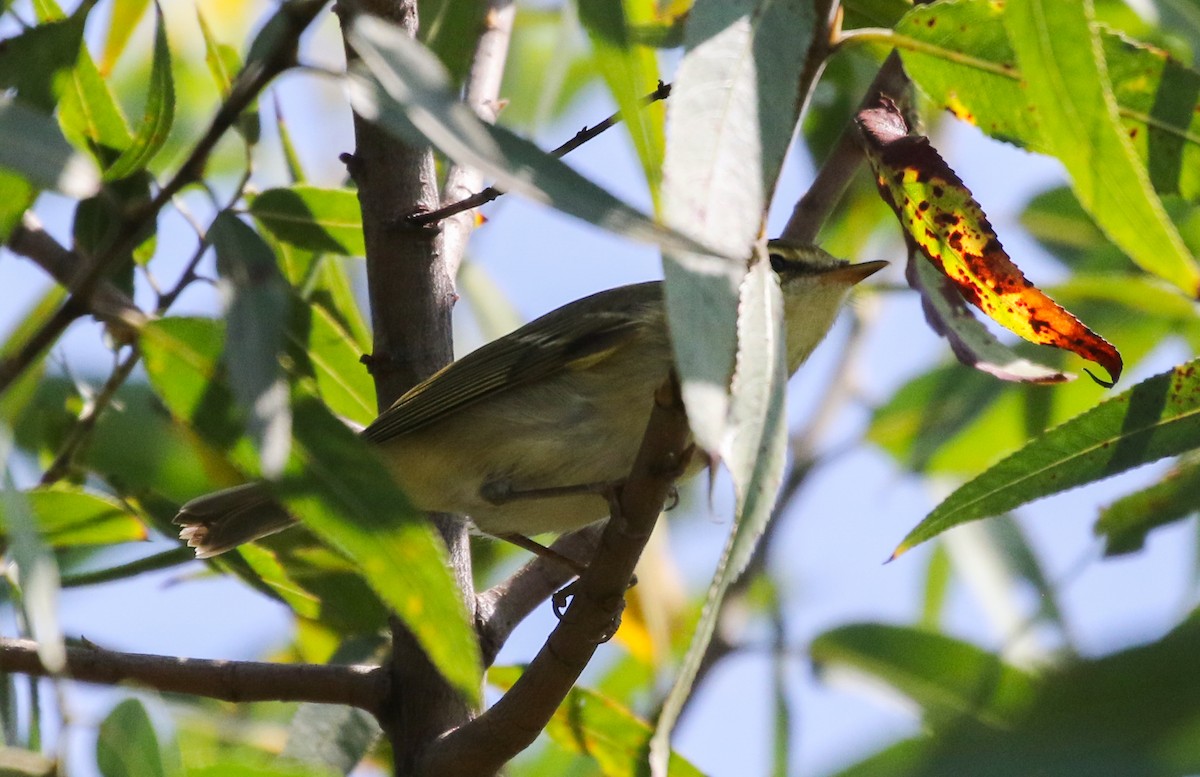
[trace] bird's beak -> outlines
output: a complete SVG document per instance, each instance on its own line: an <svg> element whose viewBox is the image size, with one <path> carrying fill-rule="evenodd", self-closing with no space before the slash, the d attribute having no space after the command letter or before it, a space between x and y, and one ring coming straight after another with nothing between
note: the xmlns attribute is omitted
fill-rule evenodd
<svg viewBox="0 0 1200 777"><path fill-rule="evenodd" d="M823 274L826 280L840 282L850 285L855 285L887 266L889 262L883 261L870 261L861 263L845 265L831 269Z"/></svg>

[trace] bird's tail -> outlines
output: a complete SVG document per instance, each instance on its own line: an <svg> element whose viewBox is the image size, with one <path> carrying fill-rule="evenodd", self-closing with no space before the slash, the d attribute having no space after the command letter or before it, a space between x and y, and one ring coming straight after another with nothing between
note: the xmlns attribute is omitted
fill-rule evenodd
<svg viewBox="0 0 1200 777"><path fill-rule="evenodd" d="M179 536L195 549L197 558L207 558L228 551L239 545L280 531L294 524L295 520L272 497L264 485L257 483L249 483L198 497L182 506L173 522L182 526Z"/></svg>

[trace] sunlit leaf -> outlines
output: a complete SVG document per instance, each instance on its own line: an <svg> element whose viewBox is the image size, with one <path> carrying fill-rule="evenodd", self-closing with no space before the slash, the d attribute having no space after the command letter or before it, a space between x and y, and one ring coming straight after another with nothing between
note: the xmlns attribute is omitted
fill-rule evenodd
<svg viewBox="0 0 1200 777"><path fill-rule="evenodd" d="M322 398L334 413L364 426L377 416L373 381L361 360L364 350L332 315L322 305L311 305L305 311L306 331L291 330L288 335L300 348L310 364Z"/></svg>
<svg viewBox="0 0 1200 777"><path fill-rule="evenodd" d="M1002 726L1010 724L1033 703L1035 686L1033 677L1001 661L998 657L969 644L940 634L912 628L877 624L851 624L820 634L811 644L809 651L820 673L827 675L849 669L881 680L920 705L925 713L943 724L965 716L985 725Z"/></svg>
<svg viewBox="0 0 1200 777"><path fill-rule="evenodd" d="M96 746L96 758L100 773L105 777L165 777L168 773L164 764L157 737L145 708L139 700L130 698L119 703L100 724Z"/></svg>
<svg viewBox="0 0 1200 777"><path fill-rule="evenodd" d="M166 35L166 28L161 8L155 0L156 20L155 40L151 70L148 81L147 96L144 112L131 143L104 173L105 180L117 180L128 176L146 167L166 142L175 116L175 91L170 49Z"/></svg>
<svg viewBox="0 0 1200 777"><path fill-rule="evenodd" d="M73 486L59 485L51 488L40 488L25 492L24 496L37 528L47 545L57 548L79 545L95 545L146 540L146 530L139 519L120 503L106 496L88 492ZM0 525L7 531L5 516L0 510Z"/></svg>
<svg viewBox="0 0 1200 777"><path fill-rule="evenodd" d="M1110 378L1109 386L1119 378L1122 368L1121 356L1111 344L1087 328L1028 281L1008 257L987 218L961 179L952 171L924 136L910 135L903 118L893 103L886 101L876 107L860 112L858 120L882 198L894 209L905 231L906 239L955 284L964 298L997 322L1029 341L1069 350L1104 367Z"/></svg>
<svg viewBox="0 0 1200 777"><path fill-rule="evenodd" d="M1006 512L1035 499L1099 480L1158 459L1192 450L1200 444L1200 362L1196 360L1149 379L1030 441L1026 446L959 488L930 513L900 544L894 557L960 523Z"/></svg>
<svg viewBox="0 0 1200 777"><path fill-rule="evenodd" d="M309 185L300 184L285 188L270 189L252 199L249 210L277 239L304 249L351 256L361 256L365 254L361 211L357 193L350 189L326 189Z"/></svg>
<svg viewBox="0 0 1200 777"><path fill-rule="evenodd" d="M99 69L103 73L109 73L125 49L130 37L136 29L150 3L150 0L114 0L108 24L108 30Z"/></svg>
<svg viewBox="0 0 1200 777"><path fill-rule="evenodd" d="M1102 510L1094 528L1094 533L1105 538L1105 556L1112 556L1135 552L1143 547L1148 533L1154 529L1193 515L1200 507L1200 463L1190 462L1175 468L1160 481L1146 488L1120 498Z"/></svg>

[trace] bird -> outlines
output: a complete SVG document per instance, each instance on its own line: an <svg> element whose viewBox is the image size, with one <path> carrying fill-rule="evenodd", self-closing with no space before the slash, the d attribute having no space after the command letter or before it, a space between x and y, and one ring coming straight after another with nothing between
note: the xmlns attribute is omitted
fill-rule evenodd
<svg viewBox="0 0 1200 777"><path fill-rule="evenodd" d="M619 482L630 472L653 406L655 391L673 371L673 357L661 280L612 288L569 303L457 359L405 393L360 433L363 439L379 447L389 470L414 507L424 511L465 514L481 533L505 538L567 532L607 518L610 506L600 487ZM768 242L769 261L781 284L787 330L786 355L789 375L794 374L830 329L851 288L888 264L880 260L851 264L815 247L776 240ZM180 538L205 559L296 524L265 483L252 482L195 498L182 506L174 521L181 526Z"/></svg>

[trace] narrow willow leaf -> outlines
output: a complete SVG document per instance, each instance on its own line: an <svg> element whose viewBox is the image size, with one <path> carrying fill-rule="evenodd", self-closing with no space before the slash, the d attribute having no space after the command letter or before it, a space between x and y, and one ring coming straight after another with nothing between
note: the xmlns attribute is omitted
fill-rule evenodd
<svg viewBox="0 0 1200 777"><path fill-rule="evenodd" d="M1032 500L1095 481L1162 458L1191 450L1200 445L1200 360L1195 360L1152 378L1030 441L1021 449L960 487L935 508L900 544L893 557L961 523L1006 512Z"/></svg>
<svg viewBox="0 0 1200 777"><path fill-rule="evenodd" d="M281 471L289 453L291 418L286 377L280 359L284 344L289 309L292 301L288 286L278 271L274 254L258 234L229 212L221 212L214 221L208 233L216 252L228 330L225 353L231 388L248 421L248 427L259 449L264 476L273 477Z"/></svg>
<svg viewBox="0 0 1200 777"><path fill-rule="evenodd" d="M283 188L270 189L252 199L249 210L277 239L304 249L350 256L362 256L365 252L363 239L361 210L357 193L350 189L327 189L304 184Z"/></svg>
<svg viewBox="0 0 1200 777"><path fill-rule="evenodd" d="M109 20L107 33L99 70L104 73L110 73L126 47L130 37L138 25L150 4L149 0L114 0Z"/></svg>
<svg viewBox="0 0 1200 777"><path fill-rule="evenodd" d="M653 49L637 41L632 31L656 22L657 8L656 0L620 0L620 2L583 2L579 4L579 16L591 39L597 65L617 105L624 127L629 134L641 165L657 213L662 180L665 143L665 112L662 100L645 106L644 97L655 90L660 80L656 54Z"/></svg>
<svg viewBox="0 0 1200 777"><path fill-rule="evenodd" d="M651 727L613 699L583 688L577 687L572 689L555 713L545 731L555 743L566 750L593 758L605 777L638 777L645 774L645 754L652 731ZM520 678L521 670L516 667L494 667L488 671L488 682L506 691ZM672 777L699 777L701 772L675 752L670 752L666 774Z"/></svg>
<svg viewBox="0 0 1200 777"><path fill-rule="evenodd" d="M377 416L372 379L361 361L363 349L323 305L305 306L305 328L293 327L288 335L311 365L320 395L333 412L364 427Z"/></svg>
<svg viewBox="0 0 1200 777"><path fill-rule="evenodd" d="M809 651L819 673L829 676L835 671L853 670L881 680L920 705L926 714L939 723L945 724L967 718L988 726L1009 726L1034 703L1036 686L1033 677L970 644L939 634L913 628L875 624L853 624L840 627L820 635L811 643Z"/></svg>
<svg viewBox="0 0 1200 777"><path fill-rule="evenodd" d="M157 737L145 708L139 700L130 698L119 703L100 724L96 747L96 758L100 773L105 777L166 777L167 773Z"/></svg>
<svg viewBox="0 0 1200 777"><path fill-rule="evenodd" d="M663 192L664 213L667 223L682 229L698 230L701 238L731 256L748 258L762 232L763 218L807 92L800 79L815 22L811 2L742 0L735 2L698 2L689 15L685 36L685 52L672 88ZM729 389L738 341L738 297L746 266L717 263L702 255L668 250L664 257L667 308L685 404L697 443L707 451L718 451L724 441L729 413Z"/></svg>
<svg viewBox="0 0 1200 777"><path fill-rule="evenodd" d="M80 52L87 12L94 4L84 3L71 18L41 23L5 40L0 47L0 87L16 90L19 101L32 108L47 113L53 111L57 102L58 79L67 74L74 65ZM20 137L6 132L5 138Z"/></svg>
<svg viewBox="0 0 1200 777"><path fill-rule="evenodd" d="M1131 553L1142 549L1148 534L1154 529L1193 515L1200 507L1200 464L1192 462L1176 467L1161 480L1149 487L1123 497L1103 509L1094 526L1094 533L1105 538L1105 556L1113 556Z"/></svg>
<svg viewBox="0 0 1200 777"><path fill-rule="evenodd" d="M757 254L748 274L744 266L717 265L708 257L673 250L663 253L668 316L689 424L699 447L729 456L739 511L707 596L704 614L659 717L651 744L651 771L658 777L667 774L670 737L708 646L723 597L748 560L770 514L782 474L786 432L781 400L787 376L781 292L759 239L781 166L812 83L803 81L808 50L816 24L812 2L700 1L692 8L685 31L685 53L673 86L663 193L664 213L668 224L699 230L701 238L733 256Z"/></svg>
<svg viewBox="0 0 1200 777"><path fill-rule="evenodd" d="M1030 283L1006 254L984 212L960 178L954 173L924 136L909 134L906 122L894 103L885 98L879 105L859 112L857 119L881 196L895 211L910 246L918 250L959 289L960 294L989 317L1030 342L1062 348L1102 366L1109 374L1109 381L1092 378L1109 387L1121 376L1122 360L1116 349Z"/></svg>
<svg viewBox="0 0 1200 777"><path fill-rule="evenodd" d="M119 502L107 496L88 492L76 486L58 485L53 487L34 489L23 494L36 526L46 544L54 548L84 545L101 545L145 540L147 536L145 525ZM7 522L0 512L0 525L7 531Z"/></svg>
<svg viewBox="0 0 1200 777"><path fill-rule="evenodd" d="M349 37L374 78L353 77L347 82L351 102L359 113L402 137L423 137L456 162L476 169L495 178L498 186L546 204L602 228L633 239L679 250L711 254L715 250L677 231L665 227L620 200L531 143L499 127L483 123L451 90L447 74L431 54L402 31L371 16L358 17Z"/></svg>
<svg viewBox="0 0 1200 777"><path fill-rule="evenodd" d="M175 94L170 51L166 34L166 27L161 8L155 0L156 22L155 41L145 109L132 142L104 173L105 180L119 180L145 168L166 142L169 133L174 120L175 106Z"/></svg>
<svg viewBox="0 0 1200 777"><path fill-rule="evenodd" d="M198 22L205 47L205 61L221 96L226 99L229 95L235 78L242 68L241 57L235 48L218 40L213 33L198 5L196 9ZM244 111L235 125L237 130L249 144L258 143L261 133L257 97ZM286 152L290 145L281 133L281 138Z"/></svg>

